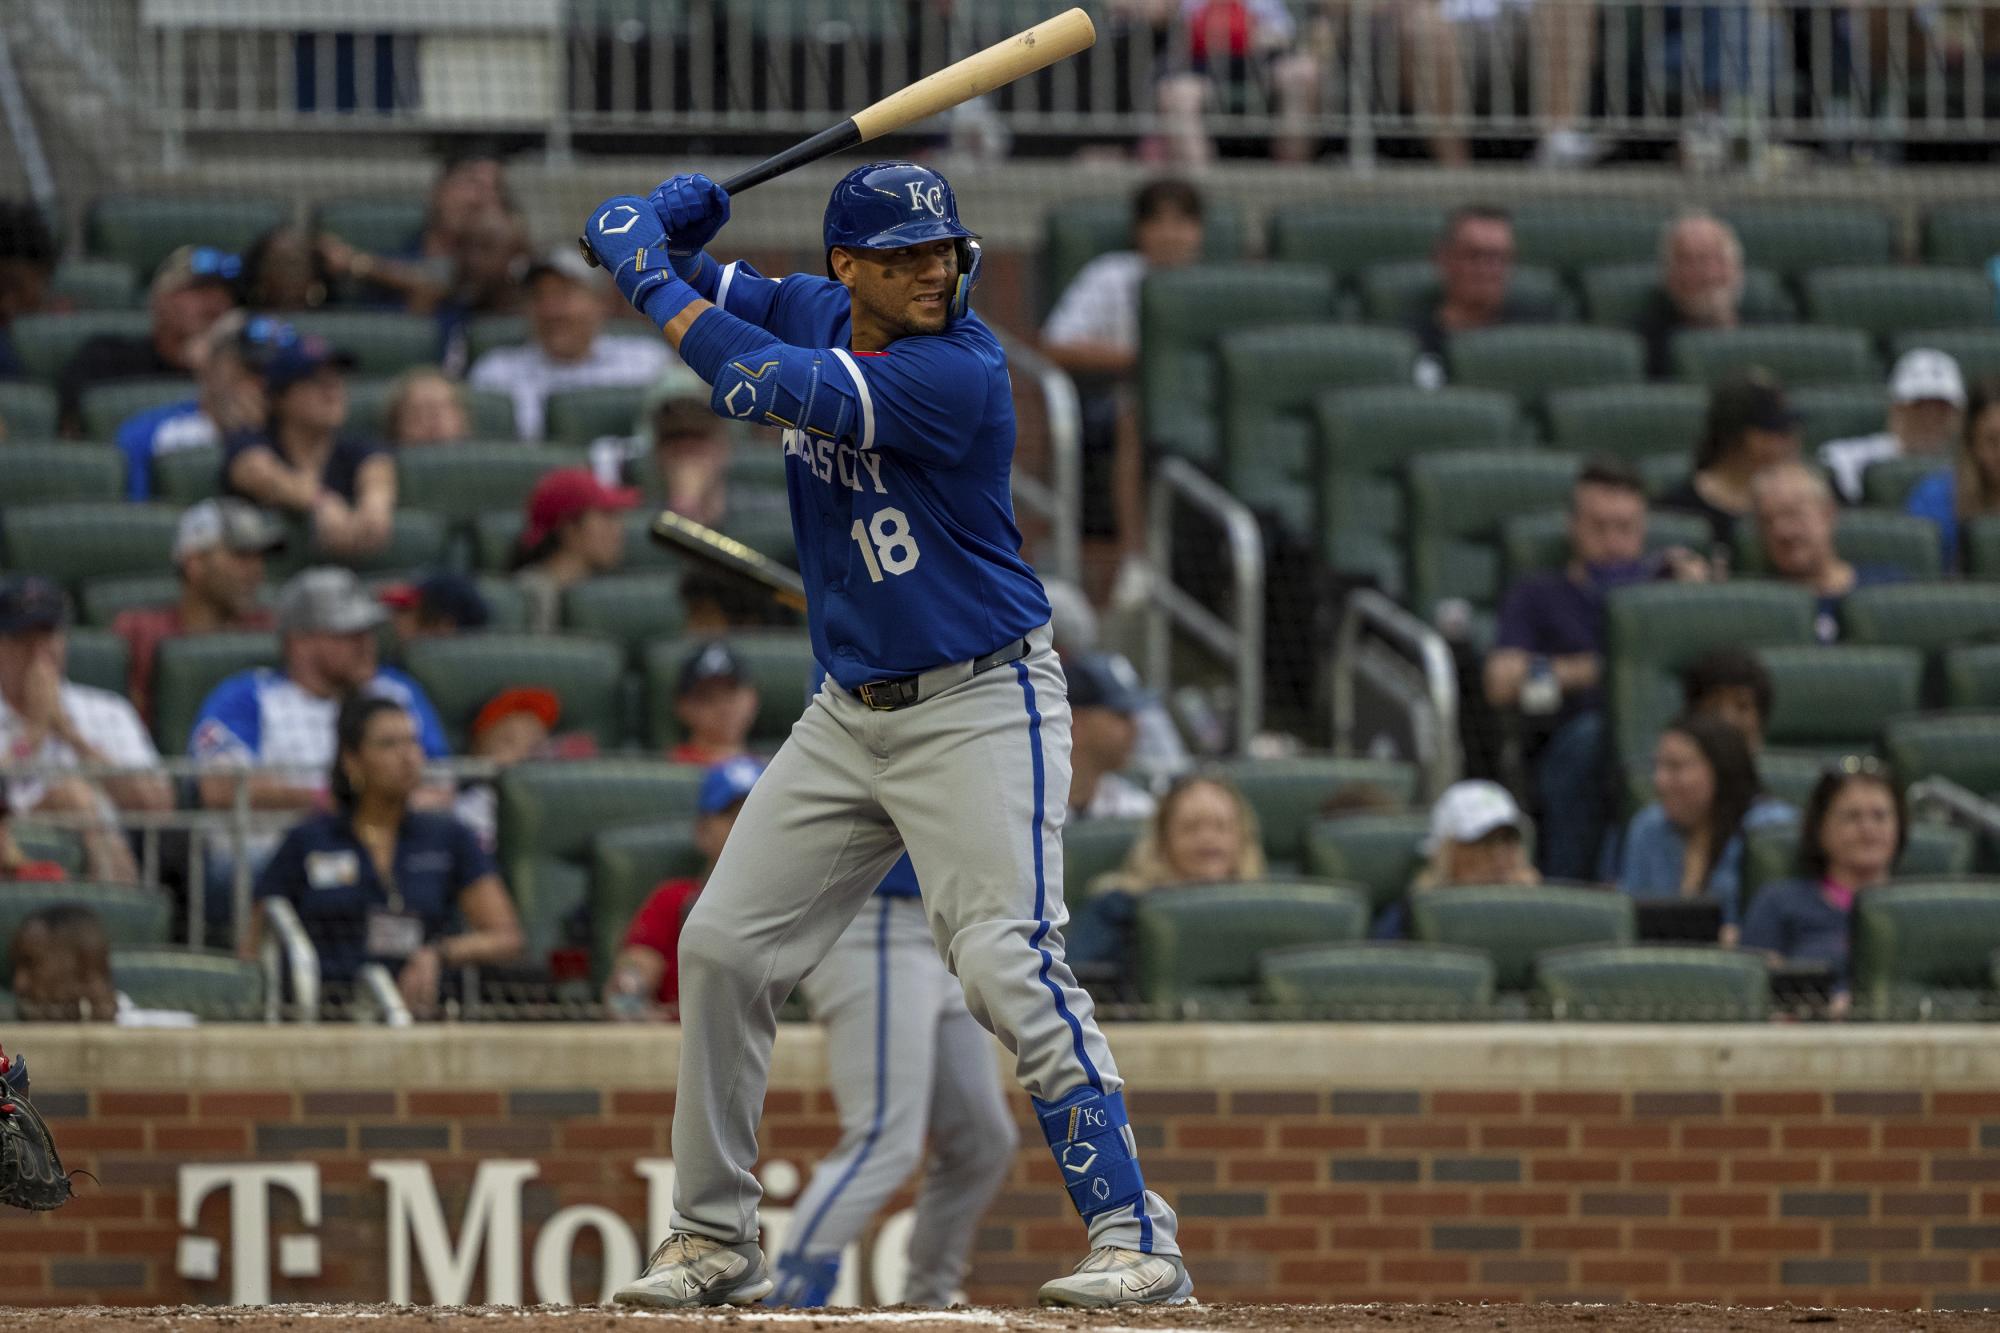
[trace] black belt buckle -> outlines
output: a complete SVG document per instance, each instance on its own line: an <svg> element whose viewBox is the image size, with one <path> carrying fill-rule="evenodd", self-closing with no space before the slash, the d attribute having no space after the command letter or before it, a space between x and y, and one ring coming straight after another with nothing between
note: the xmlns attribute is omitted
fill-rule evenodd
<svg viewBox="0 0 2000 1333"><path fill-rule="evenodd" d="M905 707L917 701L918 683L916 676L897 679L866 682L857 688L855 692L871 709L878 711L890 711Z"/></svg>

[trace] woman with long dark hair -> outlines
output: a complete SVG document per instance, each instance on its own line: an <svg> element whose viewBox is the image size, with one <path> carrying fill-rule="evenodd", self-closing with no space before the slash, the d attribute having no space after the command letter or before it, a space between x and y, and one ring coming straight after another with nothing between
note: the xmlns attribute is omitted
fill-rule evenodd
<svg viewBox="0 0 2000 1333"><path fill-rule="evenodd" d="M1738 923L1745 830L1791 819L1795 813L1787 804L1764 795L1754 758L1741 731L1711 716L1694 714L1681 717L1663 731L1656 747L1653 774L1656 800L1633 817L1627 828L1620 860L1619 887L1636 898L1713 898L1721 905L1726 937Z"/></svg>
<svg viewBox="0 0 2000 1333"><path fill-rule="evenodd" d="M392 699L363 695L348 699L337 718L337 750L328 780L335 811L314 817L291 830L258 879L258 898L285 897L298 912L319 953L322 980L334 989L349 985L366 962L388 965L413 1012L434 1010L446 968L510 960L522 951L523 933L507 891L471 829L450 814L412 810L409 800L423 780L424 757L413 716Z"/></svg>

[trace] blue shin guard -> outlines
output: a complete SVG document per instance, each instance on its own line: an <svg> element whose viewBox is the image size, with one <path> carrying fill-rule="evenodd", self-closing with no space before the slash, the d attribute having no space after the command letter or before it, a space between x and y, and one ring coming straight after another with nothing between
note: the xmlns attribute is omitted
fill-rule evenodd
<svg viewBox="0 0 2000 1333"><path fill-rule="evenodd" d="M1037 1115L1075 1207L1086 1222L1104 1213L1144 1204L1145 1187L1121 1093L1108 1095L1084 1086L1051 1103L1033 1099Z"/></svg>

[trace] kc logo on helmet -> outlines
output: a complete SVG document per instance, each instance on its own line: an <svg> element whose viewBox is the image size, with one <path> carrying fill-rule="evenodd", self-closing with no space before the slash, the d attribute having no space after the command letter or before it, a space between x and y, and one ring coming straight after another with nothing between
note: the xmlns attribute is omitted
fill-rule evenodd
<svg viewBox="0 0 2000 1333"><path fill-rule="evenodd" d="M942 186L934 184L927 187L918 181L908 181L906 186L911 198L913 208L923 208L939 218L945 215Z"/></svg>
<svg viewBox="0 0 2000 1333"><path fill-rule="evenodd" d="M598 220L599 232L606 235L621 235L629 232L639 219L638 209L628 204L620 204L607 209ZM612 217L622 215L622 220L619 225L612 225Z"/></svg>

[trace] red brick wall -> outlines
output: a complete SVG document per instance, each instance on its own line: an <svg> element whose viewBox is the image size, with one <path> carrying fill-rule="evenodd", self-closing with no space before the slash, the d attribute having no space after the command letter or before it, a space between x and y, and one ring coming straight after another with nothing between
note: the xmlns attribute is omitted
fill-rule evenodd
<svg viewBox="0 0 2000 1333"><path fill-rule="evenodd" d="M1344 1087L1328 1092L1139 1088L1130 1100L1149 1180L1178 1207L1200 1294L1211 1300L1618 1299L2000 1306L2000 1090L1708 1090L1683 1086L1670 1091L1538 1091ZM385 1187L367 1174L372 1159L430 1161L454 1236L478 1160L525 1157L541 1168L524 1193L526 1245L554 1210L581 1202L608 1206L643 1231L647 1196L631 1162L669 1156L670 1092L581 1088L522 1088L169 1091L137 1086L66 1092L42 1077L39 1098L70 1164L98 1175L58 1214L0 1218L0 1304L219 1302L229 1281L187 1282L175 1273L177 1168L182 1162L316 1161L323 1172L322 1276L302 1282L273 1276L274 1300L383 1300L386 1290ZM1020 1099L1023 1148L1011 1181L982 1228L971 1295L994 1303L1029 1300L1035 1284L1079 1258L1082 1235ZM810 1165L838 1136L826 1092L784 1086L773 1091L765 1120L766 1155ZM595 1239L586 1231L571 1269L580 1300L595 1296ZM191 1234L228 1240L226 1197L209 1197ZM274 1195L271 1232L300 1230L295 1206Z"/></svg>

